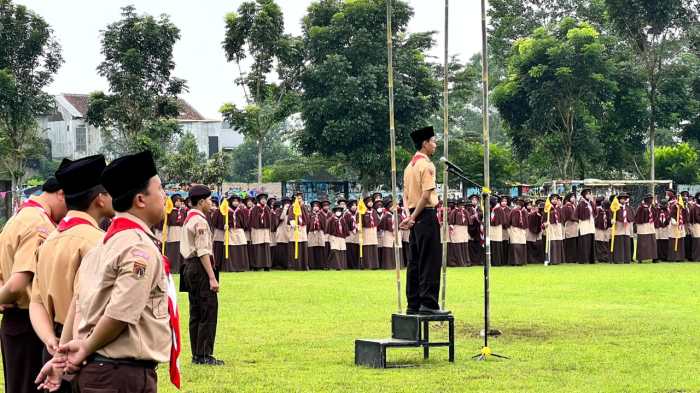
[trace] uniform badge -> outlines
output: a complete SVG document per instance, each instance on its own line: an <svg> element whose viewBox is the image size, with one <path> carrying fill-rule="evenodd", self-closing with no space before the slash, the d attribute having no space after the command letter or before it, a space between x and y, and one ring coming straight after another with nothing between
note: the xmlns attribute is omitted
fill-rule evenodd
<svg viewBox="0 0 700 393"><path fill-rule="evenodd" d="M140 279L144 277L146 273L146 266L144 263L136 261L133 266L133 273L135 274L138 279Z"/></svg>

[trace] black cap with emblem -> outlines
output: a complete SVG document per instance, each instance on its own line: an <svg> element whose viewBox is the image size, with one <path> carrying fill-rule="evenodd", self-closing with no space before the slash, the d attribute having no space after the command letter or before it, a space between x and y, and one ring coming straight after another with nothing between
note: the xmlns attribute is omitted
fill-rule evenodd
<svg viewBox="0 0 700 393"><path fill-rule="evenodd" d="M208 198L212 193L208 186L202 185L195 185L190 188L189 195L192 201L193 206L196 206L200 200Z"/></svg>
<svg viewBox="0 0 700 393"><path fill-rule="evenodd" d="M411 138L416 146L417 149L420 149L421 144L425 141L430 139L435 136L434 129L431 125L427 127L424 127L416 130L411 133Z"/></svg>
<svg viewBox="0 0 700 393"><path fill-rule="evenodd" d="M101 176L106 167L105 159L103 155L94 155L74 161L64 161L55 174L56 178L60 184L65 194L66 198L75 198L97 189L102 192L106 191L102 185L101 180Z"/></svg>

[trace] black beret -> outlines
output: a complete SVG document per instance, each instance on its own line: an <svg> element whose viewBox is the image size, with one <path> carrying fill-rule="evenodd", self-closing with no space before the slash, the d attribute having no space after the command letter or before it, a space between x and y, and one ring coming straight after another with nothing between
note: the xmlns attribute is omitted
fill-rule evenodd
<svg viewBox="0 0 700 393"><path fill-rule="evenodd" d="M145 151L136 154L123 156L111 162L102 173L101 182L113 198L117 198L137 189L141 187L153 177L157 175L157 171L151 151Z"/></svg>
<svg viewBox="0 0 700 393"><path fill-rule="evenodd" d="M343 207L341 206L336 206L331 210L334 212L338 212L338 211L342 212L343 211Z"/></svg>
<svg viewBox="0 0 700 393"><path fill-rule="evenodd" d="M77 160L63 163L55 173L56 178L61 185L66 197L77 197L86 192L98 186L101 186L101 176L106 167L105 159L103 155L94 155Z"/></svg>
<svg viewBox="0 0 700 393"><path fill-rule="evenodd" d="M419 144L435 136L434 130L432 126L427 126L429 127L424 127L414 131L411 134L411 138L415 144Z"/></svg>
<svg viewBox="0 0 700 393"><path fill-rule="evenodd" d="M41 188L43 192L52 193L58 192L62 189L61 186L60 182L54 177L49 177L42 186L42 188Z"/></svg>
<svg viewBox="0 0 700 393"><path fill-rule="evenodd" d="M190 190L188 195L192 198L205 198L209 197L212 193L210 189L207 186L203 185L194 185Z"/></svg>
<svg viewBox="0 0 700 393"><path fill-rule="evenodd" d="M261 193L257 195L256 198L258 201L264 198L265 199L269 198L268 197L268 194L264 193Z"/></svg>

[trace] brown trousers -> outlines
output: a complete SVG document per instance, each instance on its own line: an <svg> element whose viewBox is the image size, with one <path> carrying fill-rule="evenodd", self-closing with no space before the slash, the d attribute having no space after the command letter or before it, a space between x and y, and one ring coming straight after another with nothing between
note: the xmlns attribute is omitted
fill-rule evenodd
<svg viewBox="0 0 700 393"><path fill-rule="evenodd" d="M75 383L77 386L75 390L79 393L157 393L157 375L155 369L141 367L129 365L93 362L81 369L79 374Z"/></svg>
<svg viewBox="0 0 700 393"><path fill-rule="evenodd" d="M186 280L189 290L189 301L190 313L189 330L191 347L193 356L212 356L216 336L218 313L218 298L217 293L210 290L209 280L205 270L198 258L185 259L185 265L182 279Z"/></svg>
<svg viewBox="0 0 700 393"><path fill-rule="evenodd" d="M43 365L42 358L44 346L42 342L35 333L31 325L28 310L14 309L8 309L3 314L0 329L0 337L5 385L5 392L20 393L33 393L37 391L34 381Z"/></svg>

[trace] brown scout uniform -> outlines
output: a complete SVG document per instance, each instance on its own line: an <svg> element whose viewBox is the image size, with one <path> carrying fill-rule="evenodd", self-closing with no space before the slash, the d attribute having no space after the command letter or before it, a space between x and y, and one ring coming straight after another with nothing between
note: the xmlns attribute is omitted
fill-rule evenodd
<svg viewBox="0 0 700 393"><path fill-rule="evenodd" d="M6 392L35 392L36 388L33 382L42 366L42 354L44 346L32 328L28 310L32 288L30 284L17 301L15 307L5 310L0 327L0 339L2 346L3 366ZM6 282L13 273L28 272L34 274L36 266L35 256L38 248L54 229L55 225L47 213L47 206L43 206L32 198L30 202L38 206L25 206L9 220L0 234L0 282Z"/></svg>
<svg viewBox="0 0 700 393"><path fill-rule="evenodd" d="M166 274L157 241L147 224L129 213L118 213L106 238L101 242L83 259L78 274L79 284L76 294L76 308L82 317L78 325L78 336L84 338L89 337L102 315L128 324L126 329L113 341L98 350L79 374L78 385L81 392L87 389L112 389L116 392L156 392L156 364L170 361L171 333L169 321ZM109 237L111 230L120 223L129 221L134 224L134 228L123 230Z"/></svg>

